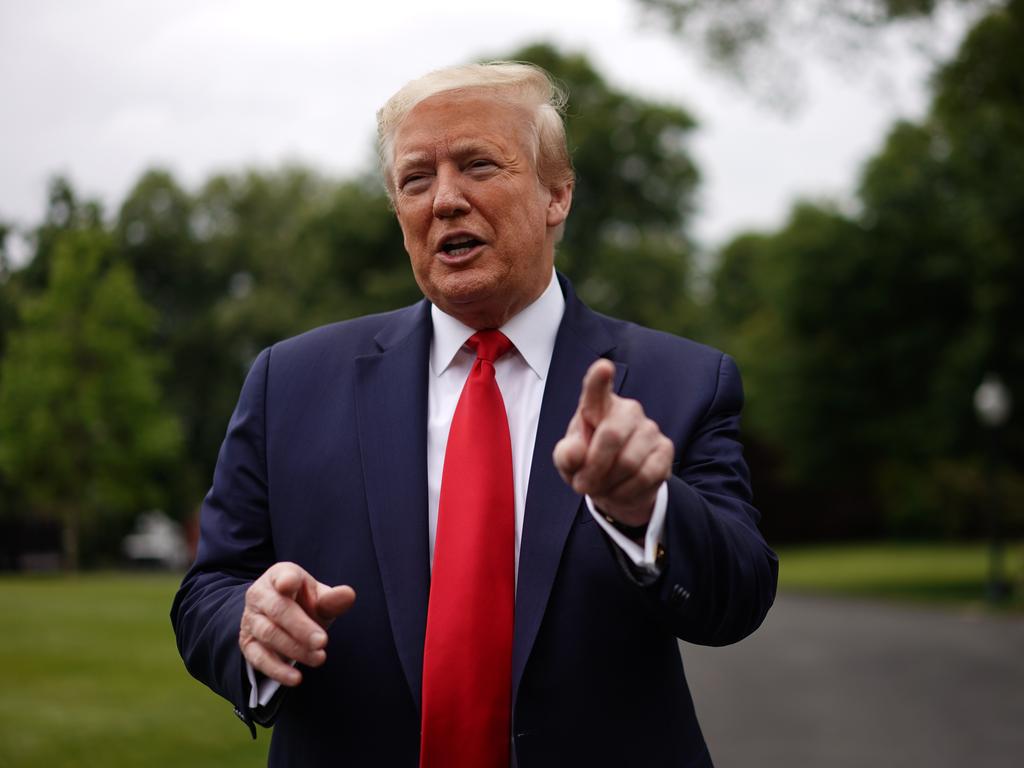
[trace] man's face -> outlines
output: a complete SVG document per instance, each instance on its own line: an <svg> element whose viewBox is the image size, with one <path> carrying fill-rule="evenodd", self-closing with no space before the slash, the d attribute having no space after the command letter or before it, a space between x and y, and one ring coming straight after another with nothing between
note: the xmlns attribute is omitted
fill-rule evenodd
<svg viewBox="0 0 1024 768"><path fill-rule="evenodd" d="M571 200L571 183L550 190L539 181L536 170L536 143L528 111L480 91L440 94L420 102L399 125L394 142L393 186L395 206L416 281L426 297L444 311L475 329L498 327L538 297L550 281L554 251L554 228L565 220Z"/></svg>

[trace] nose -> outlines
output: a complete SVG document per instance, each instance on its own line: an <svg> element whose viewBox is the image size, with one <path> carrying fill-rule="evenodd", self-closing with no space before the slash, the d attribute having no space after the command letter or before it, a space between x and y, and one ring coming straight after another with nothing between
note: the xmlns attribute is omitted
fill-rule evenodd
<svg viewBox="0 0 1024 768"><path fill-rule="evenodd" d="M437 170L437 184L433 204L433 215L438 218L449 218L465 214L470 211L471 207L462 187L463 177L457 168L443 167Z"/></svg>

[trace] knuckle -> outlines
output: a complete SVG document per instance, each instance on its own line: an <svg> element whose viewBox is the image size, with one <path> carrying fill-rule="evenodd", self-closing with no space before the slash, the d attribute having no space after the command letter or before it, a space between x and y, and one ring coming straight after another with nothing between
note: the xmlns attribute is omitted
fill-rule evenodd
<svg viewBox="0 0 1024 768"><path fill-rule="evenodd" d="M637 456L623 454L619 458L617 463L620 470L628 475L635 475L642 467L642 462Z"/></svg>
<svg viewBox="0 0 1024 768"><path fill-rule="evenodd" d="M626 415L635 420L643 419L644 413L642 406L637 400L631 399L625 399L622 406Z"/></svg>
<svg viewBox="0 0 1024 768"><path fill-rule="evenodd" d="M645 468L651 484L659 484L668 478L671 473L671 463L670 456L655 457L652 461L648 462Z"/></svg>
<svg viewBox="0 0 1024 768"><path fill-rule="evenodd" d="M638 477L645 487L658 484L664 479L657 466L647 462L638 474Z"/></svg>
<svg viewBox="0 0 1024 768"><path fill-rule="evenodd" d="M277 646L281 633L280 628L274 623L270 621L265 617L261 617L254 628L256 637L266 644L273 646Z"/></svg>
<svg viewBox="0 0 1024 768"><path fill-rule="evenodd" d="M294 659L299 653L299 648L296 642L285 632L280 627L274 626L268 630L268 636L265 642L265 645L280 654Z"/></svg>
<svg viewBox="0 0 1024 768"><path fill-rule="evenodd" d="M243 617L243 627L247 634L254 638L258 638L261 630L261 621L265 620L261 614L253 613L247 617Z"/></svg>
<svg viewBox="0 0 1024 768"><path fill-rule="evenodd" d="M258 601L261 591L263 585L261 583L264 577L261 577L248 586L245 592L245 605L247 610Z"/></svg>
<svg viewBox="0 0 1024 768"><path fill-rule="evenodd" d="M670 464L675 454L675 449L672 441L663 435L662 434L659 440L657 449L666 463Z"/></svg>
<svg viewBox="0 0 1024 768"><path fill-rule="evenodd" d="M280 561L268 568L264 575L269 582L272 588L277 589L277 585L283 577L292 576L297 577L301 576L302 571L300 567L294 563L289 561Z"/></svg>
<svg viewBox="0 0 1024 768"><path fill-rule="evenodd" d="M257 668L261 666L265 653L259 643L251 638L241 645L243 655L247 661Z"/></svg>
<svg viewBox="0 0 1024 768"><path fill-rule="evenodd" d="M571 455L572 447L569 438L562 438L556 445L553 452L553 459L556 464L561 467L568 465L571 459Z"/></svg>
<svg viewBox="0 0 1024 768"><path fill-rule="evenodd" d="M288 608L288 602L279 595L275 594L274 598L269 601L262 613L267 617L275 621L282 619Z"/></svg>
<svg viewBox="0 0 1024 768"><path fill-rule="evenodd" d="M625 439L625 432L618 424L607 423L602 430L598 447L607 452L617 450L623 443Z"/></svg>

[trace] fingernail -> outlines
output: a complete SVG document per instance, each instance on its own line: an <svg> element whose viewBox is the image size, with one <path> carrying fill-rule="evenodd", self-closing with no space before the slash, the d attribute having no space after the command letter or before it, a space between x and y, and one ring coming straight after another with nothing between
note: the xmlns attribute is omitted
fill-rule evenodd
<svg viewBox="0 0 1024 768"><path fill-rule="evenodd" d="M326 644L327 636L324 632L318 631L312 633L310 640L312 645L316 648L319 648Z"/></svg>

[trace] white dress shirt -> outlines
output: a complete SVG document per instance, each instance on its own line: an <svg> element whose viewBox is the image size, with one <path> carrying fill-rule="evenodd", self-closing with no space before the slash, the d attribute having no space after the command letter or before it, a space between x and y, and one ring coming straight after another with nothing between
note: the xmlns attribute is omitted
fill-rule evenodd
<svg viewBox="0 0 1024 768"><path fill-rule="evenodd" d="M553 270L549 285L538 299L518 313L499 329L515 347L495 363L495 376L504 402L509 424L513 465L515 521L515 559L517 571L527 492L542 401L557 334L564 313L565 301ZM464 344L476 331L433 306L431 310L433 330L428 391L427 464L430 556L433 560L443 463L450 426L461 392L475 361L475 353ZM667 488L662 485L643 548L616 530L595 508L590 498L586 497L589 510L599 524L638 567L653 569L667 504Z"/></svg>
<svg viewBox="0 0 1024 768"><path fill-rule="evenodd" d="M499 329L515 347L495 362L495 374L509 422L513 467L515 524L515 559L517 574L526 498L541 407L557 333L564 313L565 301L553 270L551 280L542 295ZM443 463L450 426L461 392L475 361L475 353L464 344L476 331L432 305L431 312L433 331L429 360L427 430L428 527L430 561L432 566L436 534ZM637 567L653 571L667 508L667 487L664 482L659 490L643 547L631 540L613 527L596 509L589 496L585 497L590 514ZM247 672L251 687L249 707L266 706L280 685L274 680L257 676L247 661Z"/></svg>

